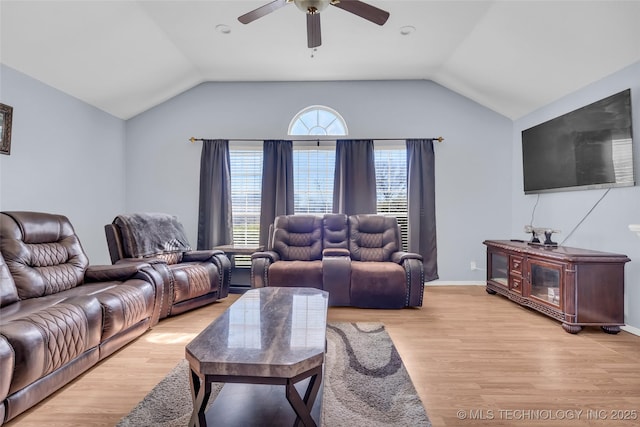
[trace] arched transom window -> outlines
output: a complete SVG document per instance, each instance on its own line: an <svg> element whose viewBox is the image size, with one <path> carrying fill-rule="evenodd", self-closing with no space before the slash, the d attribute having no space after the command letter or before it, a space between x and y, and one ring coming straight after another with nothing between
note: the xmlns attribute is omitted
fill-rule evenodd
<svg viewBox="0 0 640 427"><path fill-rule="evenodd" d="M330 135L347 135L348 131L345 121L339 113L329 107L320 105L314 105L305 108L296 114L290 123L288 133L290 135L309 135L313 136Z"/></svg>

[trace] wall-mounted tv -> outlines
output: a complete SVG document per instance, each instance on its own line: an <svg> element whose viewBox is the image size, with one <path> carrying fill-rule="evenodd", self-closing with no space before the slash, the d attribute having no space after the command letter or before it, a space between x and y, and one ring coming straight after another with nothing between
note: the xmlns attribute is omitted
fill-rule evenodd
<svg viewBox="0 0 640 427"><path fill-rule="evenodd" d="M538 125L522 131L522 143L524 190L525 194L583 189L604 188L634 185L632 134L631 91L628 89Z"/></svg>

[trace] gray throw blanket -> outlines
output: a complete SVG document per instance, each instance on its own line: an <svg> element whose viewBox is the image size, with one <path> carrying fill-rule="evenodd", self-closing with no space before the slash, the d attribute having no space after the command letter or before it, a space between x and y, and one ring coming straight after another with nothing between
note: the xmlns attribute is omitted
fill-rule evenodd
<svg viewBox="0 0 640 427"><path fill-rule="evenodd" d="M133 213L135 214L118 215L112 222L120 228L123 240L123 248L126 256L134 258L163 253L182 252L191 250L182 225L177 219L177 217L162 213Z"/></svg>

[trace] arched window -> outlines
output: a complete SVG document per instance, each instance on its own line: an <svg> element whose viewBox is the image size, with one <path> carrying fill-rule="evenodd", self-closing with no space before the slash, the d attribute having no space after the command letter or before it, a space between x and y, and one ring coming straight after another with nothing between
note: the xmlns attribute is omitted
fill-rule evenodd
<svg viewBox="0 0 640 427"><path fill-rule="evenodd" d="M348 134L346 123L340 114L329 107L320 105L314 105L305 108L296 114L289 124L288 135L306 135L313 136L330 135L343 136Z"/></svg>

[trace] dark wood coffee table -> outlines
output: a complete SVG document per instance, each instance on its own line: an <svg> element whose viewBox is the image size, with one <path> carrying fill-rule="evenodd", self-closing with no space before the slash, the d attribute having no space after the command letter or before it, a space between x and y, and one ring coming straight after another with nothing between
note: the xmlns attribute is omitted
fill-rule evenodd
<svg viewBox="0 0 640 427"><path fill-rule="evenodd" d="M314 420L311 414L321 384L326 343L327 292L311 288L288 288L269 287L249 290L186 346L186 355L191 371L190 377L194 407L189 426L207 426L205 411L211 392L211 384L215 382L226 383L221 392L231 383L285 385L285 396L295 414L296 425L301 422L306 426L315 426L320 423ZM302 398L296 388L296 384L308 379L308 385ZM247 400L244 405L256 405L255 401Z"/></svg>

